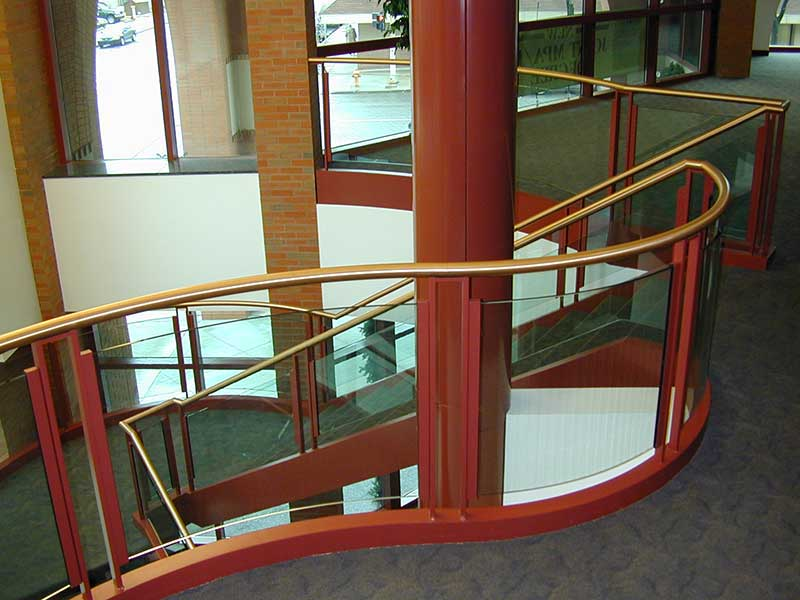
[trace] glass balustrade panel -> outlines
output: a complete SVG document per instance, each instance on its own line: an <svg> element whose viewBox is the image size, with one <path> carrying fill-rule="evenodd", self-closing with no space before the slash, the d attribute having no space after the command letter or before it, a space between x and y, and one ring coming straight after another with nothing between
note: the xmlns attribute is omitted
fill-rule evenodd
<svg viewBox="0 0 800 600"><path fill-rule="evenodd" d="M512 386L510 406L505 418L504 466L502 470L489 445L497 440L490 428L481 437L487 444L479 462L479 494L505 504L525 502L561 495L593 485L628 469L652 455L659 396L671 276L669 266L587 294L558 298L558 308L512 327ZM516 305L538 304L542 299L521 299L503 303L485 303L483 310L525 312ZM491 419L496 410L481 406L481 419Z"/></svg>
<svg viewBox="0 0 800 600"><path fill-rule="evenodd" d="M331 351L315 359L316 394L319 411L320 444L333 442L339 439L416 412L416 390L415 305L405 304L394 308L380 316L366 321L334 337Z"/></svg>

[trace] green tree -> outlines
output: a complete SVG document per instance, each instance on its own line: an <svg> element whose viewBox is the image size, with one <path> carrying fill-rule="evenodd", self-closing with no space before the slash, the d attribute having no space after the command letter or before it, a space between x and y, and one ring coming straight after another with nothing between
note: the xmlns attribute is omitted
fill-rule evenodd
<svg viewBox="0 0 800 600"><path fill-rule="evenodd" d="M409 23L409 0L377 0L379 4L382 8L387 26L384 32L384 36L398 36L397 48L406 49L410 48Z"/></svg>

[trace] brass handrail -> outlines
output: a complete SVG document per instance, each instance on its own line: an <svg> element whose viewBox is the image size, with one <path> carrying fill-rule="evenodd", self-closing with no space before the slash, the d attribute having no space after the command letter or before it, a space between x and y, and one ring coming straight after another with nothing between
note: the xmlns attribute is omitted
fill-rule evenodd
<svg viewBox="0 0 800 600"><path fill-rule="evenodd" d="M312 64L323 64L327 63L346 64L374 64L387 65L410 66L411 62L409 59L388 59L374 58L330 57L308 57L308 62Z"/></svg>
<svg viewBox="0 0 800 600"><path fill-rule="evenodd" d="M609 178L584 190L525 219L516 224L514 230L518 231L579 201L604 190L660 163L738 126L768 111L767 107L758 107L715 128L697 136L671 149L661 153L627 170ZM515 250L525 245L515 246ZM519 242L527 238L520 238Z"/></svg>
<svg viewBox="0 0 800 600"><path fill-rule="evenodd" d="M601 86L623 92L679 97L735 103L752 104L768 107L782 113L790 104L789 100L784 100L703 92L646 86L628 85L582 75L529 67L518 67L517 72L521 74L532 75Z"/></svg>
<svg viewBox="0 0 800 600"><path fill-rule="evenodd" d="M207 300L178 304L175 308L190 308L198 306L233 306L278 309L293 312L309 314L335 320L348 315L394 292L414 282L412 278L406 278L364 298L358 302L337 312L333 312L317 309L310 309L289 305L264 301L230 300L219 301Z"/></svg>
<svg viewBox="0 0 800 600"><path fill-rule="evenodd" d="M618 259L670 244L686 237L707 226L721 215L728 200L728 182L720 171L705 161L688 160L683 163L689 168L703 171L713 179L720 190L725 192L711 210L685 225L655 236L602 249L558 256L498 261L480 261L457 263L403 263L316 268L289 272L255 275L184 287L124 300L80 311L28 326L0 336L0 352L101 322L144 311L170 307L183 303L189 303L214 297L301 285L369 279L407 278L428 277L499 276L566 268ZM638 184L643 185L658 178L658 172L641 180ZM724 197L724 203L718 207Z"/></svg>

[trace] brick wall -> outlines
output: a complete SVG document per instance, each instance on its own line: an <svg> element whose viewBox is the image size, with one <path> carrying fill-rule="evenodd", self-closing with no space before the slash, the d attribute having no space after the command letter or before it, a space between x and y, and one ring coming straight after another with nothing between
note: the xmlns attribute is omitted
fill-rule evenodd
<svg viewBox="0 0 800 600"><path fill-rule="evenodd" d="M314 152L314 136L311 117L312 103L309 79L308 54L309 32L306 26L305 0L247 0L246 10L256 132L256 142L267 267L270 273L316 267L320 265L317 227ZM305 339L306 332L303 320L295 318L273 319L273 344L276 352L292 346ZM270 291L270 299L274 302L316 308L322 305L321 287L316 285ZM285 361L276 368L279 397L288 396L291 361ZM304 358L300 365L302 374L306 370ZM308 393L303 379L302 387L304 396Z"/></svg>
<svg viewBox="0 0 800 600"><path fill-rule="evenodd" d="M63 303L42 177L60 163L59 140L53 115L54 98L51 86L39 11L39 3L28 0L0 0L0 73L6 105L11 140L37 293L43 319L63 314Z"/></svg>
<svg viewBox="0 0 800 600"><path fill-rule="evenodd" d="M254 144L249 135L233 137L230 121L226 64L234 57L248 54L244 16L244 0L166 0L176 66L178 95L185 156L229 156L254 153Z"/></svg>
<svg viewBox="0 0 800 600"><path fill-rule="evenodd" d="M247 18L256 129L256 146L268 269L271 273L319 266L313 143L314 137L312 130L305 6L305 0L247 0ZM320 285L274 291L270 294L272 301L318 308L322 302Z"/></svg>

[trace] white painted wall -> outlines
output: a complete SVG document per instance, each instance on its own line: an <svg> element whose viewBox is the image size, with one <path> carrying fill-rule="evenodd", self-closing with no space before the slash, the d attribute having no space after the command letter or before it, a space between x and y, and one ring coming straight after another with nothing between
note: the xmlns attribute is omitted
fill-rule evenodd
<svg viewBox="0 0 800 600"><path fill-rule="evenodd" d="M769 46L773 21L777 12L779 0L757 0L756 3L754 33L753 38L753 50L765 51L769 50Z"/></svg>
<svg viewBox="0 0 800 600"><path fill-rule="evenodd" d="M410 211L356 206L318 205L317 212L321 267L327 267L348 265L404 262L413 262L414 253L413 242L413 216ZM399 280L372 280L323 284L323 303L326 308L347 307ZM410 286L393 295L398 295L411 290Z"/></svg>
<svg viewBox="0 0 800 600"><path fill-rule="evenodd" d="M5 333L31 324L40 320L40 315L21 205L4 100L0 85L0 333Z"/></svg>
<svg viewBox="0 0 800 600"><path fill-rule="evenodd" d="M128 176L48 179L45 184L66 311L74 311L144 294L228 278L263 273L267 270L257 174Z"/></svg>

